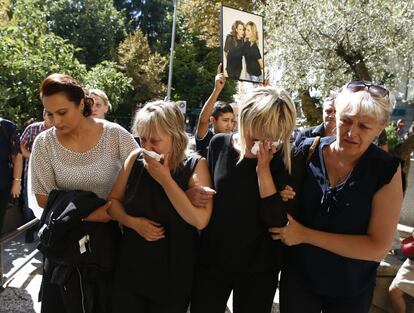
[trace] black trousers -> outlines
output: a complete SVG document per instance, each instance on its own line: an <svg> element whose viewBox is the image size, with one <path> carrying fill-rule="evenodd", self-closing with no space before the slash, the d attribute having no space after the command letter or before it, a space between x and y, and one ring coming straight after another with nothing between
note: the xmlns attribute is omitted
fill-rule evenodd
<svg viewBox="0 0 414 313"><path fill-rule="evenodd" d="M127 287L124 285L116 284L113 289L112 304L112 313L186 313L189 303L189 296L176 297L170 301L166 297L158 298L154 298L140 294L132 288ZM144 282L136 282L141 284Z"/></svg>
<svg viewBox="0 0 414 313"><path fill-rule="evenodd" d="M350 297L336 297L322 296L315 293L309 285L299 273L291 269L282 270L281 276L280 289L280 312L283 313L339 313L368 313L370 309L372 301L374 286L368 288L365 291L358 295Z"/></svg>
<svg viewBox="0 0 414 313"><path fill-rule="evenodd" d="M215 268L201 268L197 270L196 275L191 302L191 313L221 313L225 312L227 301L233 289L233 313L270 313L278 283L278 270L272 273L268 272L260 273L234 273L225 271Z"/></svg>
<svg viewBox="0 0 414 313"><path fill-rule="evenodd" d="M6 188L4 188L0 189L0 235L2 232L4 221L5 216L7 209L8 203L11 197L10 192L10 187Z"/></svg>

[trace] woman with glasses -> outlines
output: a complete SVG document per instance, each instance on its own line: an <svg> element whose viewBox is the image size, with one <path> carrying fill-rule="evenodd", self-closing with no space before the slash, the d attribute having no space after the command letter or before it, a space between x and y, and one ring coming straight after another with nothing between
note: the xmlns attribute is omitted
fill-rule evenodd
<svg viewBox="0 0 414 313"><path fill-rule="evenodd" d="M191 313L221 313L225 311L228 298L233 290L233 312L238 313L243 312L270 313L278 281L278 276L281 265L281 243L273 241L268 231L268 227L285 225L287 221L286 208L278 192L283 186L290 164L290 136L295 126L296 113L294 104L284 90L261 87L254 90L242 101L239 117L239 134L219 134L213 137L209 148L208 161L216 194L214 198L213 213L209 224L201 235L200 255L191 304Z"/></svg>
<svg viewBox="0 0 414 313"><path fill-rule="evenodd" d="M302 177L293 189L297 193L298 209L295 217L289 216L288 226L270 229L273 238L281 241L289 247L281 280L280 303L282 313L300 313L341 312L366 313L370 309L376 277L376 270L380 262L386 255L393 238L403 197L400 164L399 160L372 144L374 138L378 136L387 124L392 107L388 91L383 87L361 81L354 81L346 84L336 99L337 121L336 136L321 138L318 146L307 163L304 160L314 139L306 139L294 153L296 165L293 176ZM295 195L293 193L285 198L291 198Z"/></svg>

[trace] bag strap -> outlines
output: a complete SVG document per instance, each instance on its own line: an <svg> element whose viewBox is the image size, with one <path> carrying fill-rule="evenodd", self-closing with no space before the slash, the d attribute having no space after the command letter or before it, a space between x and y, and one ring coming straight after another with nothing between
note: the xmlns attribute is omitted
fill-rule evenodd
<svg viewBox="0 0 414 313"><path fill-rule="evenodd" d="M315 137L313 142L309 149L308 154L306 160L306 164L309 164L312 157L320 142L320 136L316 136L318 137Z"/></svg>

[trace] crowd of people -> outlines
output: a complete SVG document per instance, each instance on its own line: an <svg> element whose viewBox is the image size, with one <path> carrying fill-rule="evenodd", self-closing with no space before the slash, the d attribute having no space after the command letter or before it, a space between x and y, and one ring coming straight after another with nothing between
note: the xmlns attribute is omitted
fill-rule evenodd
<svg viewBox="0 0 414 313"><path fill-rule="evenodd" d="M399 217L403 196L400 160L375 144L388 122L392 108L389 91L382 86L363 81L347 82L338 94L323 101L323 124L296 132L296 112L294 103L284 89L261 85L248 92L236 106L217 101L225 85L226 76L220 64L215 80L215 88L202 109L195 134L196 151L189 151L183 116L176 104L166 101L151 101L136 113L131 133L115 123L104 120L111 106L108 97L99 89L86 90L72 77L62 74L50 74L40 85L44 121L29 125L19 139L15 124L7 120L0 120L4 135L0 134L1 166L1 201L0 214L10 197L19 197L24 179L24 209L26 221L32 218L28 197L34 196L43 211L40 239L44 253L41 295L42 312L99 312L186 313L189 306L192 313L223 313L229 297L233 291L233 312L270 313L276 290L280 288L280 309L281 313L368 312L373 298L377 266L389 251ZM253 24L234 24L236 35L240 27L240 44L254 32ZM398 283L392 286L392 300L401 301L401 292L413 291L414 281L408 281L409 288L400 291ZM51 239L63 247L74 244L76 248L72 256L60 250L51 251ZM105 253L95 248L96 241L107 237ZM26 234L26 241L33 241L33 231ZM100 228L96 225L116 225L111 228ZM23 157L28 161L23 172Z"/></svg>

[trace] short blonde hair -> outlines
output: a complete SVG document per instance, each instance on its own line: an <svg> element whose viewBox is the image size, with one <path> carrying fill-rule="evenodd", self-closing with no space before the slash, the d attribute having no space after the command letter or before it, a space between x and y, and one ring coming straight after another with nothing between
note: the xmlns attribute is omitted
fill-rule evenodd
<svg viewBox="0 0 414 313"><path fill-rule="evenodd" d="M159 100L147 103L144 107L137 112L134 119L132 130L135 135L142 136L149 135L154 131L159 132L164 132L171 135L172 139L172 154L170 157L170 162L173 172L181 166L187 154L188 137L184 129L184 117L176 103Z"/></svg>
<svg viewBox="0 0 414 313"><path fill-rule="evenodd" d="M265 137L277 140L283 141L283 153L285 166L290 172L291 168L290 151L290 138L296 124L296 109L291 99L283 89L271 87L259 87L254 89L242 99L239 117L240 141L241 150L239 162L244 158L246 150L246 138L253 133L262 133Z"/></svg>
<svg viewBox="0 0 414 313"><path fill-rule="evenodd" d="M343 86L342 90L335 99L336 114L337 118L344 115L355 116L367 116L378 120L381 124L385 125L388 123L393 106L389 96L376 96L375 94L371 94L368 90L363 90L355 92L348 89L347 84Z"/></svg>
<svg viewBox="0 0 414 313"><path fill-rule="evenodd" d="M106 106L110 109L108 110L112 110L112 106L110 102L108 97L105 92L100 89L96 89L90 89L89 92L89 96L95 95L101 98Z"/></svg>

